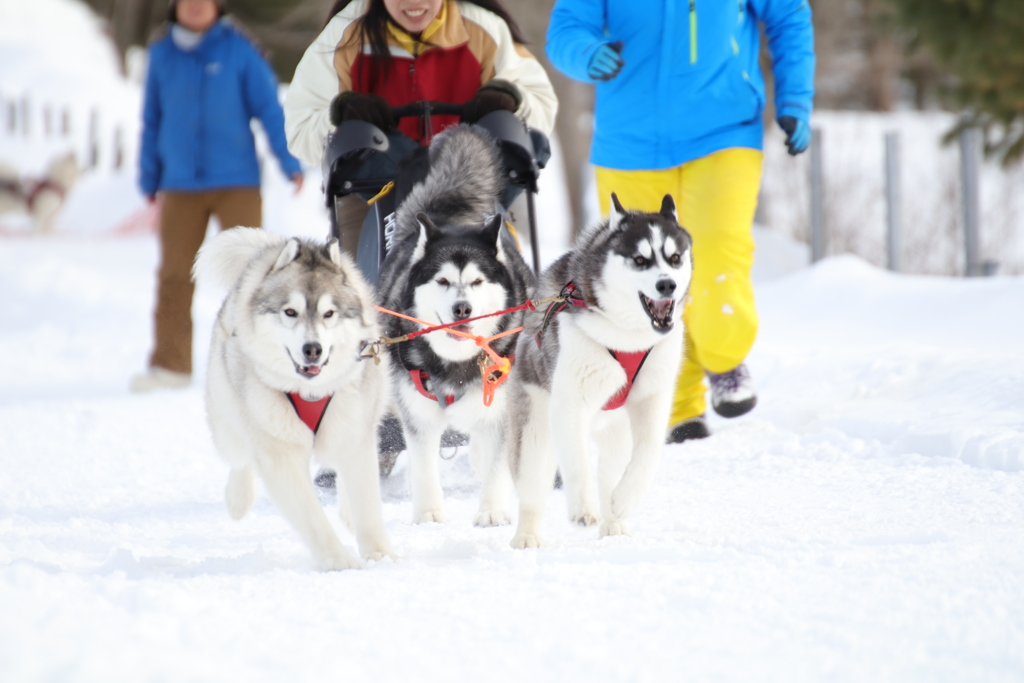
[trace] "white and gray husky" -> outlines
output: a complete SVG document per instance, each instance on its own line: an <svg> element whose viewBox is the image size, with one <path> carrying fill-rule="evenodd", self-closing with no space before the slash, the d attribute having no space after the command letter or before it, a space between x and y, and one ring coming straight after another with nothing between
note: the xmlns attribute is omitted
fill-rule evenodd
<svg viewBox="0 0 1024 683"><path fill-rule="evenodd" d="M53 233L57 216L64 204L65 198L79 177L80 171L76 156L72 151L53 158L48 165L43 175L37 179L23 178L16 168L0 160L0 215L11 213L20 213L29 216L32 222L33 232L37 234L49 234Z"/></svg>
<svg viewBox="0 0 1024 683"><path fill-rule="evenodd" d="M434 324L455 323L523 304L534 278L495 209L503 181L497 147L484 130L462 124L436 136L430 148L429 174L398 207L395 243L382 266L378 282L379 298L385 308ZM448 427L470 436L470 454L484 483L475 523L483 527L510 523L508 500L513 489L507 458L507 388L499 386L489 407L484 405L480 362L482 351L473 341L440 330L391 347L394 403L405 431L415 523L446 521L438 464L441 435ZM508 314L460 323L456 329L487 338L521 325L522 314ZM394 338L422 327L415 323L385 315L383 322L387 336ZM515 349L515 334L493 341L492 348L504 357Z"/></svg>
<svg viewBox="0 0 1024 683"><path fill-rule="evenodd" d="M517 368L511 379L514 433L510 457L520 501L519 524L511 545L516 548L539 547L546 499L558 467L563 478L570 520L586 527L600 522L600 536L629 534L625 519L637 508L652 481L661 450L684 341L681 312L692 274L691 237L678 224L672 196L666 195L660 213L625 212L614 193L609 220L580 236L574 248L544 271L536 291L537 299L565 292L572 300L550 306L545 314L530 314L517 347ZM591 436L598 447L597 498L594 492L589 456Z"/></svg>
<svg viewBox="0 0 1024 683"><path fill-rule="evenodd" d="M226 490L226 505L232 518L241 519L255 502L255 473L260 475L272 500L309 547L319 568L333 570L360 567L359 559L340 541L319 503L310 476L310 455L315 450L318 460L336 469L344 486L338 486L339 511L344 522L354 530L362 557L374 560L393 555L383 522L377 467L376 428L387 403L387 365L359 361L362 344L380 337L372 291L348 256L341 252L336 240L325 245L273 235L259 229L235 228L222 232L200 250L194 269L195 278L231 287L214 325L206 389L208 419L217 450L231 467Z"/></svg>

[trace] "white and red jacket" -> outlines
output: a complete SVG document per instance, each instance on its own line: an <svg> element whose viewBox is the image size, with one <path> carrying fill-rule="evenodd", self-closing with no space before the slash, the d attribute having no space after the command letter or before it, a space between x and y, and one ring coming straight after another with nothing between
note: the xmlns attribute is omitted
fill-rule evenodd
<svg viewBox="0 0 1024 683"><path fill-rule="evenodd" d="M368 0L356 0L333 18L305 53L296 69L285 103L285 128L290 151L305 162L315 165L320 163L326 136L332 129L328 111L331 100L341 91L371 92L383 96L393 107L419 100L464 103L472 97L481 85L494 78L510 81L518 87L523 99L516 113L531 126L551 135L558 104L555 93L543 68L524 46L515 42L506 23L497 15L471 3L447 0L442 10L442 21L424 32L425 43L416 41L392 25L387 35L392 58L389 72L372 84L370 47L360 42L361 19L366 10ZM417 138L417 121L405 118L399 128L412 137ZM437 116L434 131L457 122L456 117Z"/></svg>

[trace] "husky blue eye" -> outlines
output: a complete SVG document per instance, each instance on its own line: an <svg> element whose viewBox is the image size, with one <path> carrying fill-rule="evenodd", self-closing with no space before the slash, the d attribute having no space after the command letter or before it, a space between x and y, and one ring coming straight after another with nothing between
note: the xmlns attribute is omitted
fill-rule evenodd
<svg viewBox="0 0 1024 683"><path fill-rule="evenodd" d="M294 309L290 308L288 308L283 311L286 316L289 317L293 317L291 318L297 317L297 313Z"/></svg>

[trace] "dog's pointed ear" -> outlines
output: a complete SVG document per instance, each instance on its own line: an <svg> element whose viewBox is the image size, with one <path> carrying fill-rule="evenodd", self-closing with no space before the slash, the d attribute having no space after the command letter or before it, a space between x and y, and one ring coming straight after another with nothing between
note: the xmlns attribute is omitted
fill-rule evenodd
<svg viewBox="0 0 1024 683"><path fill-rule="evenodd" d="M485 220L483 228L483 234L488 243L493 243L497 244L500 237L500 232L502 225L502 215L499 213L489 217Z"/></svg>
<svg viewBox="0 0 1024 683"><path fill-rule="evenodd" d="M660 214L665 217L671 219L678 224L678 216L675 203L671 194L666 194L663 199L663 202L661 207Z"/></svg>
<svg viewBox="0 0 1024 683"><path fill-rule="evenodd" d="M272 269L274 271L281 269L294 261L298 256L300 248L300 241L296 238L290 238L285 244L279 256Z"/></svg>
<svg viewBox="0 0 1024 683"><path fill-rule="evenodd" d="M327 244L326 249L328 257L338 268L342 270L342 275L345 275L341 255L340 243L338 239L331 239Z"/></svg>
<svg viewBox="0 0 1024 683"><path fill-rule="evenodd" d="M616 194L612 191L611 196L611 206L609 214L609 227L614 230L617 229L626 213L619 200Z"/></svg>
<svg viewBox="0 0 1024 683"><path fill-rule="evenodd" d="M436 226L424 212L418 212L416 217L419 228L417 242L411 258L411 262L416 262L424 256L427 242L432 238L440 234L439 230Z"/></svg>
<svg viewBox="0 0 1024 683"><path fill-rule="evenodd" d="M416 216L418 222L422 233L429 239L435 237L440 234L440 230L436 226L425 213L419 212Z"/></svg>
<svg viewBox="0 0 1024 683"><path fill-rule="evenodd" d="M496 251L496 257L499 263L506 265L508 262L503 247L503 242L501 238L501 229L503 225L503 215L499 213L485 219L482 231L483 238L487 244L494 244Z"/></svg>

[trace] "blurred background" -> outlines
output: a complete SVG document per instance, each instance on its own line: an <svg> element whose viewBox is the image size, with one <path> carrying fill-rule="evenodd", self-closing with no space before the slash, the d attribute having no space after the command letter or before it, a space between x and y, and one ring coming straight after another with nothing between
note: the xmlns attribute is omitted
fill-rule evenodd
<svg viewBox="0 0 1024 683"><path fill-rule="evenodd" d="M897 268L904 273L947 275L994 273L1024 274L1024 79L1024 15L1020 0L813 0L817 61L814 127L820 131L817 224L824 237L817 256L851 253L884 268L893 258L888 240L892 201L898 202ZM80 171L52 230L125 234L151 230L152 218L134 188L141 83L145 70L145 48L166 18L167 0L0 0L0 174L42 178L62 155L74 151ZM544 37L554 0L507 0L506 4L531 42L530 49L544 62L560 98L553 159L538 198L544 221L563 223L557 230L575 231L598 218L588 158L593 94L590 85L570 81L545 62ZM804 243L812 242L812 154L788 158L770 107L765 113L767 134L764 182L757 221L763 230ZM282 98L300 56L321 28L332 0L229 0L229 11L266 52L282 83ZM289 199L273 158L265 167L266 224L295 220L319 224L319 177L309 184L300 206ZM9 213L0 215L0 235L32 232L28 218ZM974 199L964 190L964 151L979 158ZM965 201L974 201L975 243L965 231ZM960 145L964 129L977 131L976 147ZM887 168L886 135L899 154ZM770 57L765 49L762 62L770 80Z"/></svg>

